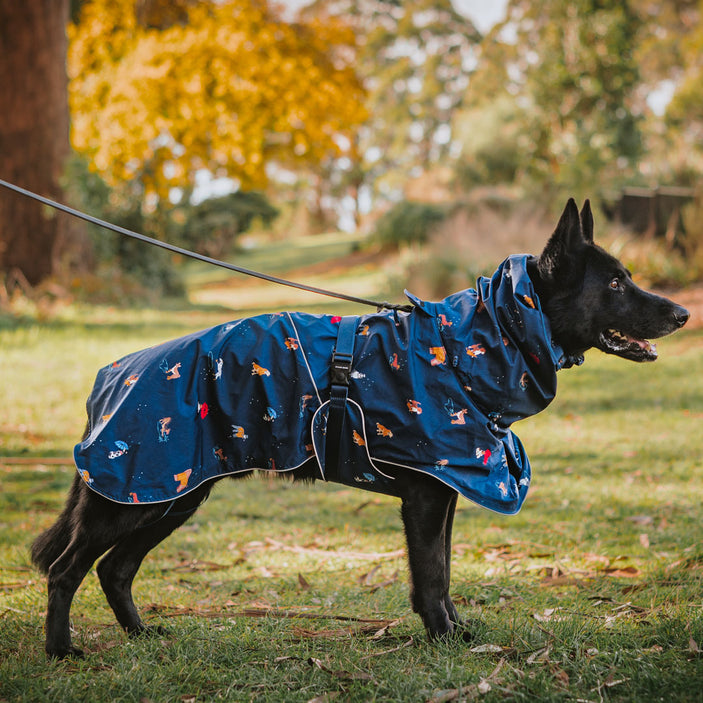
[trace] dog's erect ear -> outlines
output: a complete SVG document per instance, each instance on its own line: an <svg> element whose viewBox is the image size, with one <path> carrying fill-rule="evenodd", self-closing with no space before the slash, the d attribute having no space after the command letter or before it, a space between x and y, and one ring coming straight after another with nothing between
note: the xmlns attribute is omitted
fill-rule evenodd
<svg viewBox="0 0 703 703"><path fill-rule="evenodd" d="M594 224L589 199L586 199L580 214L581 225L583 237L588 243L593 243L593 234Z"/></svg>
<svg viewBox="0 0 703 703"><path fill-rule="evenodd" d="M573 198L570 198L567 203L555 230L540 256L538 264L540 273L545 280L557 278L561 275L568 275L571 269L571 263L575 261L579 250L588 243L584 235L577 206ZM592 218L590 212L590 205L586 204L584 208L584 214L591 220L590 231L592 237Z"/></svg>

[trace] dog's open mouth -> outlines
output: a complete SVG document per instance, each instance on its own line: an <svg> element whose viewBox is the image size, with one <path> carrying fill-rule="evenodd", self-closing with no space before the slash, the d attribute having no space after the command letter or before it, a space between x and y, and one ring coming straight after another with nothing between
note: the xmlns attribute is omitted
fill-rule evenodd
<svg viewBox="0 0 703 703"><path fill-rule="evenodd" d="M615 354L623 358L635 361L653 361L657 359L657 351L656 346L649 341L644 339L639 339L614 329L608 329L600 334L599 338L600 344L600 348L607 353Z"/></svg>

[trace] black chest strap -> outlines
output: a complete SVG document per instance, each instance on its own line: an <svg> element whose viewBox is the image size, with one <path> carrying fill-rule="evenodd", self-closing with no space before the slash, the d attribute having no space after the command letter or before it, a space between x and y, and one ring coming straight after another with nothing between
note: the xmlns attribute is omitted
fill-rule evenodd
<svg viewBox="0 0 703 703"><path fill-rule="evenodd" d="M354 342L359 318L355 316L345 316L340 320L336 346L332 358L330 373L331 384L327 424L326 430L324 479L328 481L334 481L339 474L339 463L341 439L344 428L345 411L353 359Z"/></svg>

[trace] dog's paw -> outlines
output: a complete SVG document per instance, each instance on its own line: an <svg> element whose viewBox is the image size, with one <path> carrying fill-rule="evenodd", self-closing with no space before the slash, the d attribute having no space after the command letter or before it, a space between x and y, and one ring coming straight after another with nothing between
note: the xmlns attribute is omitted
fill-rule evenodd
<svg viewBox="0 0 703 703"><path fill-rule="evenodd" d="M55 648L46 646L46 653L49 659L56 660L72 660L85 658L84 651L71 645L67 647L61 647Z"/></svg>
<svg viewBox="0 0 703 703"><path fill-rule="evenodd" d="M128 630L128 635L130 639L135 639L143 637L147 638L152 637L164 636L168 633L167 629L160 626L150 626L142 625L138 628Z"/></svg>
<svg viewBox="0 0 703 703"><path fill-rule="evenodd" d="M462 619L455 623L454 635L459 638L465 643L469 644L478 641L485 630L485 624L480 620L472 618L470 619Z"/></svg>

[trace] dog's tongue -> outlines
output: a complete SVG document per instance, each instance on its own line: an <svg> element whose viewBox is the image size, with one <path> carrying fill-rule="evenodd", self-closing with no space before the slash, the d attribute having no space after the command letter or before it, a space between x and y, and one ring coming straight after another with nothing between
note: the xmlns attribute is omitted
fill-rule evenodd
<svg viewBox="0 0 703 703"><path fill-rule="evenodd" d="M628 337L628 340L638 345L642 349L650 353L655 354L657 353L656 345L652 344L649 340L642 340L630 337Z"/></svg>
<svg viewBox="0 0 703 703"><path fill-rule="evenodd" d="M614 353L624 353L629 349L634 351L635 348L639 348L652 360L657 357L657 351L656 346L647 340L635 338L618 330L611 329L608 332Z"/></svg>
<svg viewBox="0 0 703 703"><path fill-rule="evenodd" d="M620 331L613 330L612 333L614 338L623 340L630 344L633 344L638 346L645 351L656 352L656 346L647 340L636 338Z"/></svg>
<svg viewBox="0 0 703 703"><path fill-rule="evenodd" d="M647 340L642 340L634 338L629 338L629 340L637 345L646 353L650 356L652 360L658 356L657 351L656 345Z"/></svg>

